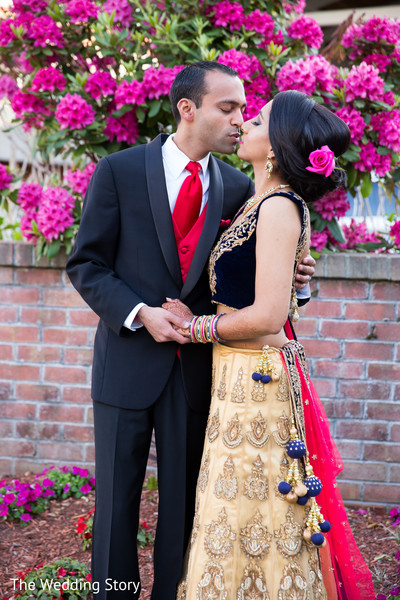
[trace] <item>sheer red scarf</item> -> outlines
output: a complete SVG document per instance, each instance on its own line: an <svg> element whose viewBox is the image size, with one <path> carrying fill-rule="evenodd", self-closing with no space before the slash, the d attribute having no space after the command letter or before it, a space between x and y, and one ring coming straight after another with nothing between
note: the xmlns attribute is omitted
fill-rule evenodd
<svg viewBox="0 0 400 600"><path fill-rule="evenodd" d="M374 600L375 596L371 575L362 557L354 539L347 517L342 498L335 478L343 468L343 463L338 450L330 434L328 420L322 404L310 379L306 380L296 356L296 364L301 384L305 426L306 444L309 456L315 475L320 478L323 485L323 489L316 499L321 508L324 518L330 522L332 526L331 532L325 533L329 548L328 553L323 548L320 554L324 581L333 573L336 586L336 592L338 600ZM289 320L284 327L287 339L296 339Z"/></svg>

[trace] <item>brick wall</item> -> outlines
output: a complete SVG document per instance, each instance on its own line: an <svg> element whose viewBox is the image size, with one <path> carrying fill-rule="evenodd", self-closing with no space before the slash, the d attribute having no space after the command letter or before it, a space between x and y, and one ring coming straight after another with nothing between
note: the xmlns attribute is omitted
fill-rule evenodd
<svg viewBox="0 0 400 600"><path fill-rule="evenodd" d="M320 257L313 285L313 298L297 326L299 337L306 349L314 382L326 408L332 430L345 463L339 486L347 502L387 505L400 502L400 256L373 256L339 254ZM92 411L90 397L90 375L91 353L97 318L85 305L69 283L64 270L65 258L61 256L49 264L44 259L36 267L32 246L22 243L12 244L0 242L0 432L0 472L16 474L41 470L45 464L77 464L93 467Z"/></svg>

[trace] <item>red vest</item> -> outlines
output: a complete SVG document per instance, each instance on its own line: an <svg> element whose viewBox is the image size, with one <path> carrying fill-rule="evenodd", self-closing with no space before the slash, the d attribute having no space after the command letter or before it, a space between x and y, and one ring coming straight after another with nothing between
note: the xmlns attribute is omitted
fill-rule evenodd
<svg viewBox="0 0 400 600"><path fill-rule="evenodd" d="M207 206L205 206L199 217L189 232L183 237L173 216L172 219L174 231L179 257L181 268L182 280L185 282L190 266L192 260L202 231L206 215Z"/></svg>

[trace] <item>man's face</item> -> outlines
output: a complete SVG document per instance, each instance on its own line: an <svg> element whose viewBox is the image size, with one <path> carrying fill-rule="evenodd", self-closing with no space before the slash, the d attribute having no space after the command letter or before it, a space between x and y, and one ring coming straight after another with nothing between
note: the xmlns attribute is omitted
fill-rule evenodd
<svg viewBox="0 0 400 600"><path fill-rule="evenodd" d="M243 112L246 106L244 88L238 77L231 76L219 71L211 71L206 73L205 78L206 93L203 97L201 106L195 109L195 116L192 133L200 150L205 153L214 152L225 154L232 154L235 150L240 138L240 127L243 122Z"/></svg>

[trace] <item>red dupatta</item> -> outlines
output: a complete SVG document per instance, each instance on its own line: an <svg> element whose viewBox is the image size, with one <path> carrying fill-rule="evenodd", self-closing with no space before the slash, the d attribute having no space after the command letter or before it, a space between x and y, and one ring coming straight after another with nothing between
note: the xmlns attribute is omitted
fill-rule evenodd
<svg viewBox="0 0 400 600"><path fill-rule="evenodd" d="M324 408L310 379L305 377L296 356L296 366L301 384L301 388L305 427L306 444L310 462L316 476L320 478L323 485L323 489L316 499L321 508L324 518L330 522L332 526L331 532L325 533L329 548L328 553L324 547L320 552L322 571L329 590L329 576L333 573L336 586L336 592L338 600L374 600L375 596L371 575L363 559L354 539L347 517L342 498L335 478L343 468L343 463L338 450L330 434L328 421ZM296 339L289 318L285 326L285 332L288 339Z"/></svg>

